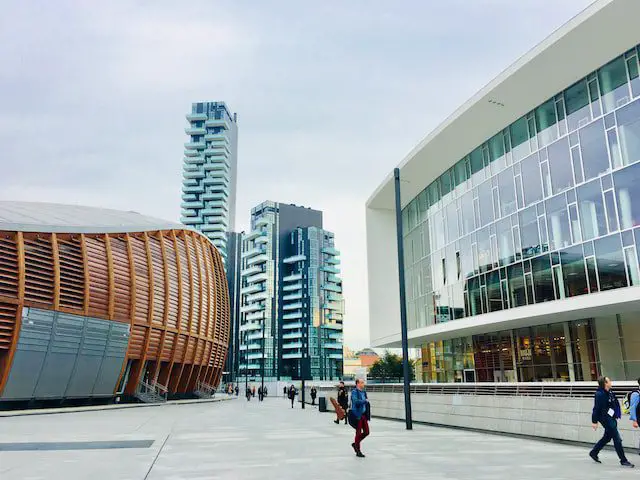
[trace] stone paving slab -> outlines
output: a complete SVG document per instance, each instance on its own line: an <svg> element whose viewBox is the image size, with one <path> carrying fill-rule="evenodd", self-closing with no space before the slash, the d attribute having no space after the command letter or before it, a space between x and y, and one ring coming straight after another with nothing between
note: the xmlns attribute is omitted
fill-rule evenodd
<svg viewBox="0 0 640 480"><path fill-rule="evenodd" d="M353 429L344 425L335 425L331 414L321 414L314 408L301 409L299 404L292 410L289 402L280 398L269 398L264 402L239 400L226 402L186 404L181 405L167 404L154 408L106 410L58 415L0 418L0 443L129 442L139 442L140 448L63 450L0 451L0 480L132 479L136 480L211 479L367 479L414 478L479 480L516 478L520 480L567 479L637 478L640 471L619 468L614 451L604 451L601 455L603 465L594 464L587 456L587 449L583 447L427 426L415 425L413 431L407 432L401 422L374 419L371 424L371 435L362 445L367 458L357 459L349 445L353 440ZM635 451L627 453L630 459L640 461Z"/></svg>

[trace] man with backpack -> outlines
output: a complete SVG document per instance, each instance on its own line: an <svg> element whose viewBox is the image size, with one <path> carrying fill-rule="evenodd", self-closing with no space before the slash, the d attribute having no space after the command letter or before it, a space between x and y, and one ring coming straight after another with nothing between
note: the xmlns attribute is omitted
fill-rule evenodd
<svg viewBox="0 0 640 480"><path fill-rule="evenodd" d="M361 379L356 379L356 386L351 393L351 409L349 412L349 423L356 429L355 440L352 445L357 457L364 458L365 456L361 450L361 443L370 433L368 422L370 413L369 403L365 389L365 381Z"/></svg>
<svg viewBox="0 0 640 480"><path fill-rule="evenodd" d="M614 392L611 390L612 382L609 377L599 377L598 382L599 387L594 398L594 405L592 415L592 426L595 431L600 423L604 429L604 436L594 446L588 455L597 463L602 463L599 459L598 455L604 446L612 440L617 454L619 458L621 466L633 468L635 466L628 461L625 455L617 425L617 419L621 418L621 408Z"/></svg>
<svg viewBox="0 0 640 480"><path fill-rule="evenodd" d="M640 412L640 388L633 391L626 394L625 398L623 403L625 412L630 414L630 419L633 423L633 428L638 428L638 420ZM640 386L640 377L637 380L638 385Z"/></svg>

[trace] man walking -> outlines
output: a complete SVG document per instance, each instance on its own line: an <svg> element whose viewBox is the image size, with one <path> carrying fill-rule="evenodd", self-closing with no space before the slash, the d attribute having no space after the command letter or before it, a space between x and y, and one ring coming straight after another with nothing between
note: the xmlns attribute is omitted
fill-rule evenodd
<svg viewBox="0 0 640 480"><path fill-rule="evenodd" d="M356 429L355 440L352 445L357 457L364 458L365 456L361 450L361 443L370 433L369 429L367 412L368 408L368 400L365 390L364 392L365 382L361 379L356 379L356 388L351 391L351 414L356 422Z"/></svg>
<svg viewBox="0 0 640 480"><path fill-rule="evenodd" d="M310 393L312 401L312 406L316 405L315 404L315 400L317 396L317 391L315 387L316 386L312 386Z"/></svg>
<svg viewBox="0 0 640 480"><path fill-rule="evenodd" d="M588 455L597 463L601 463L598 457L598 455L602 449L609 441L613 440L615 449L620 461L621 466L633 468L634 464L630 463L625 456L621 438L617 426L617 419L621 418L621 409L618 401L614 393L611 389L612 383L608 377L599 377L598 382L599 387L596 392L594 400L594 406L592 414L592 426L595 431L600 423L604 429L604 436L594 446Z"/></svg>
<svg viewBox="0 0 640 480"><path fill-rule="evenodd" d="M247 401L250 401L251 399L251 391L250 387L247 387L246 390L246 395Z"/></svg>
<svg viewBox="0 0 640 480"><path fill-rule="evenodd" d="M258 388L258 397L260 402L264 401L263 400L263 388L262 386Z"/></svg>
<svg viewBox="0 0 640 480"><path fill-rule="evenodd" d="M349 401L347 392L343 380L339 384L337 399L338 404L343 410L345 414L344 419L344 423L347 424L348 420L346 413L348 409L348 405ZM340 415L337 414L337 417L334 423L339 424L341 419L340 420Z"/></svg>
<svg viewBox="0 0 640 480"><path fill-rule="evenodd" d="M291 401L291 407L294 408L294 403L296 394L296 390L294 385L292 384L289 389L288 394L288 396Z"/></svg>
<svg viewBox="0 0 640 480"><path fill-rule="evenodd" d="M287 398L288 389L286 385L283 388L283 398Z"/></svg>

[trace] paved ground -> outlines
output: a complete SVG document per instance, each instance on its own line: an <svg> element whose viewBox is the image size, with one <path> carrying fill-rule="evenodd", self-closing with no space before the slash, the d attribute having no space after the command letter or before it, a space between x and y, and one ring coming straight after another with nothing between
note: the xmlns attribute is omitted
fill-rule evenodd
<svg viewBox="0 0 640 480"><path fill-rule="evenodd" d="M357 459L350 448L353 432L349 426L332 424L332 415L319 413L314 409L290 409L290 404L281 398L271 398L264 402L237 400L227 402L96 411L46 415L0 418L0 479L94 480L227 479L388 479L402 474L407 478L496 480L504 478L533 479L595 479L638 478L640 470L626 470L619 467L613 451L601 453L602 465L592 463L585 448L433 427L418 426L411 432L405 431L402 423L378 420L372 421L372 436L363 443L363 450L368 456L364 459ZM629 457L640 464L638 452L629 452Z"/></svg>

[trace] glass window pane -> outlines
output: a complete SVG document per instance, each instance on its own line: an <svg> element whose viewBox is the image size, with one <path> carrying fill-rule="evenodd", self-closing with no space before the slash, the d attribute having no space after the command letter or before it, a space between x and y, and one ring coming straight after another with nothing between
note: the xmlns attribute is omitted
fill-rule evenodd
<svg viewBox="0 0 640 480"><path fill-rule="evenodd" d="M587 270L589 288L591 293L597 292L598 288L596 268L595 259L594 257L590 257L585 259L586 266Z"/></svg>
<svg viewBox="0 0 640 480"><path fill-rule="evenodd" d="M461 197L461 207L463 226L464 234L468 234L475 230L474 214L473 207L473 192L468 192Z"/></svg>
<svg viewBox="0 0 640 480"><path fill-rule="evenodd" d="M571 242L569 219L565 196L560 195L545 202L546 207L549 237L551 250L556 250L570 246Z"/></svg>
<svg viewBox="0 0 640 480"><path fill-rule="evenodd" d="M470 159L471 169L472 174L476 174L476 173L481 171L484 167L483 160L482 151L480 147L479 147L469 154Z"/></svg>
<svg viewBox="0 0 640 480"><path fill-rule="evenodd" d="M632 246L625 249L625 255L626 265L628 276L629 281L632 286L636 286L640 284L640 277L638 265L638 261L635 247Z"/></svg>
<svg viewBox="0 0 640 480"><path fill-rule="evenodd" d="M481 272L486 272L492 268L491 255L491 245L489 232L489 228L485 228L477 232L477 238L478 262L479 268Z"/></svg>
<svg viewBox="0 0 640 480"><path fill-rule="evenodd" d="M600 291L624 287L627 287L627 281L621 241L619 235L615 234L599 239L594 242L595 246L596 261L600 284Z"/></svg>
<svg viewBox="0 0 640 480"><path fill-rule="evenodd" d="M564 138L552 144L548 148L549 166L551 175L552 193L556 194L564 190L573 186L573 174L571 164L571 158L569 149L568 138Z"/></svg>
<svg viewBox="0 0 640 480"><path fill-rule="evenodd" d="M615 200L614 196L613 191L609 190L610 191L604 192L604 197L606 210L607 214L606 214L608 222L609 234L618 230L618 218L616 213L615 204Z"/></svg>
<svg viewBox="0 0 640 480"><path fill-rule="evenodd" d="M507 265L511 263L515 260L511 222L509 218L500 221L496 224L499 258L500 265Z"/></svg>
<svg viewBox="0 0 640 480"><path fill-rule="evenodd" d="M461 160L456 164L454 168L455 174L455 187L461 184L467 180L467 163L466 159Z"/></svg>
<svg viewBox="0 0 640 480"><path fill-rule="evenodd" d="M478 189L478 195L480 212L480 225L482 226L486 225L494 220L493 211L493 207L492 188L491 181L486 181L477 187Z"/></svg>
<svg viewBox="0 0 640 480"><path fill-rule="evenodd" d="M523 306L527 304L526 300L524 280L522 264L520 263L508 267L507 272L509 287L510 303L512 307Z"/></svg>
<svg viewBox="0 0 640 480"><path fill-rule="evenodd" d="M640 160L640 100L637 100L626 106L621 108L616 112L616 116L618 124L619 140L623 162L626 165L636 162Z"/></svg>
<svg viewBox="0 0 640 480"><path fill-rule="evenodd" d="M531 260L535 291L535 297L536 303L540 303L555 300L550 259L549 255L542 255Z"/></svg>
<svg viewBox="0 0 640 480"><path fill-rule="evenodd" d="M511 144L513 153L514 161L519 160L530 153L529 142L529 135L527 121L526 117L522 117L509 126Z"/></svg>
<svg viewBox="0 0 640 480"><path fill-rule="evenodd" d="M444 196L448 194L452 189L451 174L451 172L452 171L448 170L443 173L439 179L441 184L441 195Z"/></svg>
<svg viewBox="0 0 640 480"><path fill-rule="evenodd" d="M456 202L452 202L447 205L446 209L445 218L447 226L448 236L448 241L451 242L458 239L459 235L458 229L457 212Z"/></svg>
<svg viewBox="0 0 640 480"><path fill-rule="evenodd" d="M582 231L583 240L589 240L603 235L607 233L607 227L606 218L599 180L596 180L577 188L578 205L579 209Z"/></svg>
<svg viewBox="0 0 640 480"><path fill-rule="evenodd" d="M502 296L500 284L499 271L494 271L487 274L487 292L489 308L489 312L493 312L502 310L503 306L502 300Z"/></svg>
<svg viewBox="0 0 640 480"><path fill-rule="evenodd" d="M502 216L510 215L516 211L516 201L514 187L513 168L509 168L498 174L498 183L500 202L500 211Z"/></svg>
<svg viewBox="0 0 640 480"><path fill-rule="evenodd" d="M519 219L521 238L522 252L523 258L528 258L536 255L542 252L538 229L538 225L536 211L535 207L530 207L518 213Z"/></svg>
<svg viewBox="0 0 640 480"><path fill-rule="evenodd" d="M627 81L627 76L624 58L621 56L599 69L598 76L600 85L600 89L603 96L603 104L605 113L612 111L619 105L629 100L629 91Z"/></svg>
<svg viewBox="0 0 640 480"><path fill-rule="evenodd" d="M542 199L543 198L543 194L539 170L539 160L537 152L521 161L521 167L523 182L525 207Z"/></svg>
<svg viewBox="0 0 640 480"><path fill-rule="evenodd" d="M547 145L554 141L558 138L558 133L556 125L557 120L556 118L555 101L552 99L539 107L535 111L535 118L537 131L539 132L538 137L541 146Z"/></svg>
<svg viewBox="0 0 640 480"><path fill-rule="evenodd" d="M505 152L503 138L503 134L499 133L493 137L488 141L488 146L490 157L490 161L493 162L504 156Z"/></svg>
<svg viewBox="0 0 640 480"><path fill-rule="evenodd" d="M568 297L576 296L588 293L587 281L584 261L581 245L563 250L560 254L564 283L566 293Z"/></svg>
<svg viewBox="0 0 640 480"><path fill-rule="evenodd" d="M582 158L585 180L592 179L603 173L607 172L610 168L603 121L599 120L581 129L579 133Z"/></svg>
<svg viewBox="0 0 640 480"><path fill-rule="evenodd" d="M565 90L564 95L566 112L569 131L573 131L590 120L591 116L589 106L589 98L586 80L582 80Z"/></svg>

